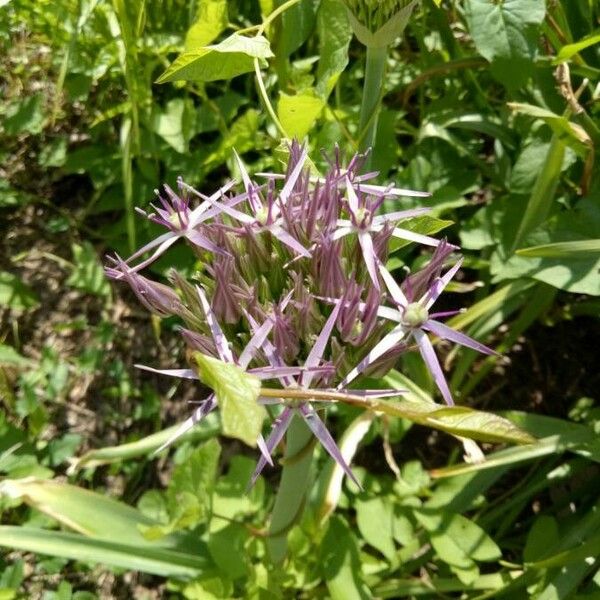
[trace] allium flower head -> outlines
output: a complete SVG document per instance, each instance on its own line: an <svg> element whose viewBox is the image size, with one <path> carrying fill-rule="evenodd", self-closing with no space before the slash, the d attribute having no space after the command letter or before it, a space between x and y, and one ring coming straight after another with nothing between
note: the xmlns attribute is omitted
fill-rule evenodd
<svg viewBox="0 0 600 600"><path fill-rule="evenodd" d="M246 441L256 435L261 454L253 480L258 476L285 435L293 418L302 419L349 478L353 475L315 405L319 393L366 398L397 396L399 391L361 389L361 376L374 370L384 373L394 366L398 354L406 349L409 341L416 343L446 402L453 402L428 335L432 334L489 354L490 349L438 321L447 313L432 313L433 305L462 263L444 270L455 246L415 233L409 222L430 210L426 207L384 213L384 200L405 196L428 197L426 193L372 183L377 173L359 173L364 156L356 155L344 169L338 149L327 173L317 177L307 169L307 149L294 142L290 149L290 160L284 175L273 173L261 174L262 183L256 183L237 154L242 189L237 190L233 181L208 196L179 180L177 193L168 187L149 218L168 230L126 260L116 257L106 269L110 277L128 283L143 304L158 316L176 316L182 320L181 337L197 359L200 352L259 379L262 403L275 404L276 417L266 441L260 434L260 421ZM172 287L148 279L138 272L181 239L202 257L192 283L175 273L170 276ZM394 237L434 248L432 259L423 268L397 283L384 266ZM219 404L215 394L208 395L165 445L178 439ZM141 368L169 376L198 380L197 369L193 367L159 370L149 367Z"/></svg>

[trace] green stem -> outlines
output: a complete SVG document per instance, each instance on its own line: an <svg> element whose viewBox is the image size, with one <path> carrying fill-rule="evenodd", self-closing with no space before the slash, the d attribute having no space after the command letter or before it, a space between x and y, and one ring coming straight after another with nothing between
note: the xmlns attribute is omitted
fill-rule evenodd
<svg viewBox="0 0 600 600"><path fill-rule="evenodd" d="M313 454L312 449L313 437L308 427L300 417L294 415L286 436L287 445L285 455L285 463L271 518L267 546L271 562L276 565L284 561L287 550L287 535L290 529L298 522L302 515L308 488L310 469Z"/></svg>
<svg viewBox="0 0 600 600"><path fill-rule="evenodd" d="M386 62L388 50L387 46L382 47L367 47L365 74L363 93L360 115L359 132L360 142L359 147L361 151L374 147L378 113L380 108L382 96Z"/></svg>

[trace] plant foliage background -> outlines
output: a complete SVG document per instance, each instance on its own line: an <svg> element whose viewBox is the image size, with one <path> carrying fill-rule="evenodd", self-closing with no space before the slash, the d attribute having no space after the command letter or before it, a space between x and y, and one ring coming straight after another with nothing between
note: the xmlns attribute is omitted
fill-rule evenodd
<svg viewBox="0 0 600 600"><path fill-rule="evenodd" d="M198 384L172 383L132 367L141 362L172 368L185 360L171 320L148 317L130 294L108 282L101 266L109 249L125 255L157 234L153 225L135 216L134 207L148 208L156 188L181 176L200 190L215 190L235 171L234 147L252 171L281 171L290 138L306 139L316 170L337 143L348 158L364 145L363 88L367 50L355 36L342 0L301 0L270 20L282 3L266 0L131 0L0 1L0 227L0 422L1 598L361 598L464 597L595 598L600 592L597 550L600 544L597 339L600 332L600 189L596 156L599 140L600 7L597 0L465 0L421 1L386 55L381 108L375 126L371 168L380 172L378 182L431 192L432 217L420 222L421 233L444 235L464 249L463 277L449 288L467 310L449 324L497 349L503 356L485 358L438 344L458 403L503 414L536 438L536 443L513 447L483 444L486 462L476 462L474 448L401 419L360 420L359 411L338 409L329 423L343 447L361 439L353 464L364 490L346 481L332 503L327 491L336 471L325 453L319 452L306 519L289 533L289 556L283 568L270 568L265 558L265 530L278 482L278 469L269 471L246 493L256 454L222 435L218 418L208 418L172 451L153 456L199 393ZM406 353L382 386L409 388L412 397L430 402L436 387L413 353ZM387 266L397 274L425 263L428 253L398 245ZM186 276L194 271L193 256L182 247L151 266L158 280L173 263Z"/></svg>

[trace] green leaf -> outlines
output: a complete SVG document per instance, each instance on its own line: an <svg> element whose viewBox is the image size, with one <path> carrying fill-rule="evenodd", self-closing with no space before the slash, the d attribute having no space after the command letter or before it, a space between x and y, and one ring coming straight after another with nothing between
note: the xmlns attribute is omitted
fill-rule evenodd
<svg viewBox="0 0 600 600"><path fill-rule="evenodd" d="M258 378L247 373L236 365L224 362L200 353L196 352L192 354L200 380L214 391L220 408L221 418L224 435L240 439L250 446L255 447L259 436L266 413L266 409L257 402L261 386Z"/></svg>
<svg viewBox="0 0 600 600"><path fill-rule="evenodd" d="M34 200L34 197L20 190L14 189L6 179L0 178L0 208L24 205Z"/></svg>
<svg viewBox="0 0 600 600"><path fill-rule="evenodd" d="M552 62L555 65L567 61L583 50L596 44L600 43L600 30L596 30L596 31L583 38L575 43L567 44L562 47Z"/></svg>
<svg viewBox="0 0 600 600"><path fill-rule="evenodd" d="M494 414L460 406L445 406L413 399L398 401L374 401L370 403L371 408L389 415L405 418L418 424L441 430L456 436L464 437L480 441L496 443L506 443L529 444L534 442L535 438L515 425L509 420Z"/></svg>
<svg viewBox="0 0 600 600"><path fill-rule="evenodd" d="M7 479L0 482L0 493L14 499L21 499L31 506L55 519L64 525L85 536L135 545L146 548L159 545L165 548L186 549L194 546L195 541L181 535L173 535L162 538L159 544L148 540L140 533L140 526L151 526L157 523L136 509L105 495L54 480L42 480L30 477L22 479Z"/></svg>
<svg viewBox="0 0 600 600"><path fill-rule="evenodd" d="M186 52L193 52L209 44L218 37L223 30L227 28L228 24L228 19L227 0L200 0L196 19L194 23L187 32L185 40L185 48Z"/></svg>
<svg viewBox="0 0 600 600"><path fill-rule="evenodd" d="M273 56L268 40L262 36L250 37L234 34L218 44L202 48L192 52L185 52L176 59L158 79L157 83L181 80L192 81L211 81L231 79L236 76L254 70L254 59L265 59Z"/></svg>
<svg viewBox="0 0 600 600"><path fill-rule="evenodd" d="M399 8L377 31L373 32L360 21L358 19L349 8L347 10L349 21L358 40L367 47L376 48L384 48L392 44L403 32L408 23L413 10L417 4L417 0L410 0L403 5L396 3Z"/></svg>
<svg viewBox="0 0 600 600"><path fill-rule="evenodd" d="M246 547L246 543L250 536L249 532L242 524L236 523L228 523L218 519L212 519L208 542L208 546L211 556L220 570L232 579L238 579L248 575L249 568L248 551Z"/></svg>
<svg viewBox="0 0 600 600"><path fill-rule="evenodd" d="M319 38L319 61L317 71L317 82L316 86L317 92L325 98L327 98L335 86L340 75L348 65L348 49L352 36L352 32L345 7L341 0L322 0L317 16L317 26Z"/></svg>
<svg viewBox="0 0 600 600"><path fill-rule="evenodd" d="M89 468L94 468L101 465L114 463L146 455L150 455L168 441L179 428L180 423L173 426L135 441L116 446L102 448L89 451L82 456L72 461L68 473L72 474L84 467ZM220 428L215 413L206 416L202 421L184 435L177 439L176 444L185 441L190 441L194 442L203 441L219 434Z"/></svg>
<svg viewBox="0 0 600 600"><path fill-rule="evenodd" d="M321 567L322 575L332 600L365 600L373 597L361 580L360 576L361 570L361 563L359 558L357 541L351 529L341 517L334 515L330 520L328 529L320 547L320 556L319 563Z"/></svg>
<svg viewBox="0 0 600 600"><path fill-rule="evenodd" d="M276 50L276 55L281 59L286 59L301 46L308 38L314 28L315 22L315 15L319 6L320 0L304 0L289 7L282 15L278 42Z"/></svg>
<svg viewBox="0 0 600 600"><path fill-rule="evenodd" d="M540 515L534 522L528 533L526 542L523 551L523 561L529 563L540 560L548 555L548 549L558 544L560 538L558 526L556 519L552 516Z"/></svg>
<svg viewBox="0 0 600 600"><path fill-rule="evenodd" d="M530 277L570 292L600 296L600 278L598 274L600 267L600 257L597 250L597 236L600 229L600 208L594 199L588 198L580 201L574 209L556 215L525 237L521 244L526 248L507 260L498 256L497 263L492 263L492 272L496 281L505 278ZM535 255L528 253L531 248Z"/></svg>
<svg viewBox="0 0 600 600"><path fill-rule="evenodd" d="M453 221L441 219L425 215L399 223L400 227L409 231L423 235L433 235L454 224ZM389 247L393 251L411 244L412 242L393 237Z"/></svg>
<svg viewBox="0 0 600 600"><path fill-rule="evenodd" d="M72 245L73 261L75 266L66 282L71 287L93 294L106 297L110 295L110 287L107 280L94 248L89 242L85 242L81 245L76 243Z"/></svg>
<svg viewBox="0 0 600 600"><path fill-rule="evenodd" d="M396 549L393 536L394 512L391 504L386 498L376 497L375 498L363 499L358 498L355 503L357 518L357 524L361 534L366 542L381 552L390 562L394 561L396 554Z"/></svg>
<svg viewBox="0 0 600 600"><path fill-rule="evenodd" d="M545 15L545 0L504 0L500 3L489 0L467 0L465 4L465 15L472 38L479 53L492 63L492 73L508 87L514 89L523 85L531 72L532 62L535 57L539 35L539 25L543 22Z"/></svg>
<svg viewBox="0 0 600 600"><path fill-rule="evenodd" d="M12 366L20 368L26 368L33 365L35 363L30 359L26 358L19 353L11 346L3 344L0 344L0 366Z"/></svg>
<svg viewBox="0 0 600 600"><path fill-rule="evenodd" d="M216 439L211 439L193 451L191 455L174 469L173 474L166 493L167 507L170 514L170 521L166 526L157 525L143 529L144 536L148 539L157 539L176 530L195 526L208 520L212 507L212 499L220 452L220 446Z"/></svg>
<svg viewBox="0 0 600 600"><path fill-rule="evenodd" d="M429 534L431 542L441 560L452 566L467 569L471 567L474 561L491 562L499 559L502 555L501 550L482 528L472 521L461 515L443 511L422 509L414 511L414 515Z"/></svg>
<svg viewBox="0 0 600 600"><path fill-rule="evenodd" d="M0 526L0 546L49 556L62 557L79 561L85 561L123 568L128 570L145 572L165 577L181 577L190 578L195 577L212 565L206 557L197 552L185 553L167 549L118 543L107 539L89 538L80 535L58 531L50 531L32 528L9 526Z"/></svg>
<svg viewBox="0 0 600 600"><path fill-rule="evenodd" d="M524 430L539 438L536 443L525 446L505 449L493 453L487 456L484 462L477 464L460 464L433 470L429 473L436 478L448 477L501 468L506 466L513 465L551 455L559 455L567 451L571 451L596 462L600 462L600 443L593 429L587 426L559 419L515 411L511 411L508 416Z"/></svg>
<svg viewBox="0 0 600 600"><path fill-rule="evenodd" d="M559 242L530 247L517 250L516 254L520 256L538 258L579 258L586 257L592 254L600 253L600 239L583 240L568 242Z"/></svg>
<svg viewBox="0 0 600 600"><path fill-rule="evenodd" d="M173 149L182 154L188 151L188 143L192 133L189 126L190 118L194 110L191 104L182 98L176 98L168 102L164 110L158 109L154 112L151 125L153 131L168 143Z"/></svg>
<svg viewBox="0 0 600 600"><path fill-rule="evenodd" d="M291 95L281 92L277 106L278 117L284 129L290 138L303 139L309 132L325 106L325 101L321 98L315 95L314 90L305 90L300 93L295 95Z"/></svg>
<svg viewBox="0 0 600 600"><path fill-rule="evenodd" d="M557 137L567 145L571 147L580 155L585 156L591 147L591 141L585 130L580 126L570 121L565 117L554 113L548 110L537 106L524 103L508 103L507 106L516 113L523 114L534 118L543 120L553 131Z"/></svg>
<svg viewBox="0 0 600 600"><path fill-rule="evenodd" d="M36 294L15 275L8 272L0 271L0 306L8 308L12 310L19 311L37 307L40 304Z"/></svg>
<svg viewBox="0 0 600 600"><path fill-rule="evenodd" d="M2 125L4 132L8 135L15 135L26 132L32 134L38 134L42 131L44 122L43 105L44 97L42 93L29 95L9 107L3 120Z"/></svg>

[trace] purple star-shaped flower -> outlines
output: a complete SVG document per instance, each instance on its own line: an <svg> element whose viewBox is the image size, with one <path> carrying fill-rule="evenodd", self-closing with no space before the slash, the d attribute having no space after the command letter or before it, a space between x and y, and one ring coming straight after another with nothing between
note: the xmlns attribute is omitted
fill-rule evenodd
<svg viewBox="0 0 600 600"><path fill-rule="evenodd" d="M255 232L268 232L300 256L310 257L311 253L286 230L282 211L289 199L302 172L307 156L307 148L304 148L298 161L286 181L281 191L277 194L274 187L274 183L270 181L266 200L262 199L259 193L259 187L252 182L246 169L239 156L235 154L245 188L246 195L252 214L247 214L219 201L211 196L206 198L215 208L243 224L252 227Z"/></svg>
<svg viewBox="0 0 600 600"><path fill-rule="evenodd" d="M435 279L420 299L408 298L385 267L380 264L379 270L396 308L381 306L378 311L378 315L398 324L387 335L383 337L359 364L347 374L338 387L346 386L362 373L375 361L408 337L412 336L445 401L449 405L455 404L439 362L426 332L430 332L437 336L489 355L496 354L493 350L462 333L454 330L435 318L445 316L449 313L438 313L430 314L430 309L462 264L462 259L441 277Z"/></svg>
<svg viewBox="0 0 600 600"><path fill-rule="evenodd" d="M161 235L139 249L127 259L128 263L148 252L154 250L151 256L133 267L137 271L152 263L179 239L183 238L200 248L218 254L228 254L201 232L198 227L209 220L219 215L223 211L213 205L213 201L223 197L234 185L235 181L228 182L209 197L204 196L179 179L178 183L182 195L177 195L169 186L165 185L166 197L162 196L157 192L162 208L152 205L155 212L150 214L138 208L138 211L152 221L167 228L168 232ZM245 192L228 199L222 206L234 206L247 198ZM205 200L193 210L190 206L189 193L193 194Z"/></svg>
<svg viewBox="0 0 600 600"><path fill-rule="evenodd" d="M429 212L430 208L421 208L394 212L376 216L375 214L382 204L386 196L385 192L375 194L363 194L361 189L358 196L350 179L346 177L347 204L346 208L350 219L337 219L337 228L332 234L332 240L338 240L350 234L356 233L368 273L375 286L379 290L379 281L377 273L378 258L375 251L372 237L374 233L379 233L387 226L400 220L415 217ZM441 243L434 238L412 232L412 231L394 226L391 230L391 236L432 246L437 246ZM420 192L411 192L410 195L425 195ZM408 194L410 190L403 190ZM367 185L367 189L373 187Z"/></svg>

